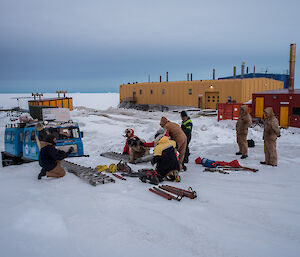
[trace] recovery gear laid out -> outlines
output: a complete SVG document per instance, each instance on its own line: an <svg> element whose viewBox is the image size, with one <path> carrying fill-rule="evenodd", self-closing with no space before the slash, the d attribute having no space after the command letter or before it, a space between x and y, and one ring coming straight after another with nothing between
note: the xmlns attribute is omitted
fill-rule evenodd
<svg viewBox="0 0 300 257"><path fill-rule="evenodd" d="M258 169L248 168L250 167L241 166L237 160L234 160L230 162L219 161L215 161L209 160L205 158L198 157L195 161L196 164L201 164L205 167L210 168L217 168L218 166L219 170L221 167L219 166L223 166L222 169L225 170L242 170L256 172L258 171ZM205 170L208 171L210 170Z"/></svg>
<svg viewBox="0 0 300 257"><path fill-rule="evenodd" d="M174 199L175 200L180 201L182 198L182 196L177 195L175 198L175 196L164 191L156 187L152 187L154 188L149 188L149 192L150 191L167 199L170 200Z"/></svg>
<svg viewBox="0 0 300 257"><path fill-rule="evenodd" d="M115 180L110 177L107 175L99 172L95 169L93 169L90 167L86 167L67 161L63 160L60 165L68 170L68 172L72 173L81 178L84 180L88 181L90 185L96 186L100 184L110 183L111 182L115 183Z"/></svg>
<svg viewBox="0 0 300 257"><path fill-rule="evenodd" d="M119 153L115 152L103 152L105 153L101 153L100 156L105 157L111 159L117 160L121 160L127 162L129 162L129 155ZM151 161L153 159L153 155L151 154L135 159L137 160L134 160L133 164L147 162Z"/></svg>
<svg viewBox="0 0 300 257"><path fill-rule="evenodd" d="M162 181L163 180L159 178L157 171L156 171L152 169L142 169L140 170L139 171L139 179L143 182L145 183L148 182L151 184L158 185L160 181Z"/></svg>
<svg viewBox="0 0 300 257"><path fill-rule="evenodd" d="M112 174L113 176L117 177L117 178L122 180L126 180L127 179L121 176L116 174Z"/></svg>
<svg viewBox="0 0 300 257"><path fill-rule="evenodd" d="M149 188L149 192L150 191L169 200L173 200L172 199L179 201L184 197L189 197L187 198L193 199L197 197L197 195L195 191L193 191L191 187L187 190L167 185L163 185L158 188L157 187Z"/></svg>
<svg viewBox="0 0 300 257"><path fill-rule="evenodd" d="M195 161L196 164L201 164L205 167L213 168L217 167L217 165L216 161L210 160L206 158L204 158L198 157Z"/></svg>
<svg viewBox="0 0 300 257"><path fill-rule="evenodd" d="M139 173L132 170L130 166L125 162L123 162L122 160L115 166L117 166L117 170L118 172L122 172L121 175L124 176L135 177L139 177Z"/></svg>

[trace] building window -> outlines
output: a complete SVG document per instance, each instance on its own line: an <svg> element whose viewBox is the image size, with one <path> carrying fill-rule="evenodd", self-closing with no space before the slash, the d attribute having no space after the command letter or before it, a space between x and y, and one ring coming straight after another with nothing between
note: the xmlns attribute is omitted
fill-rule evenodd
<svg viewBox="0 0 300 257"><path fill-rule="evenodd" d="M151 88L150 92L151 96L153 94L153 90Z"/></svg>
<svg viewBox="0 0 300 257"><path fill-rule="evenodd" d="M140 89L140 95L142 95L142 89Z"/></svg>
<svg viewBox="0 0 300 257"><path fill-rule="evenodd" d="M228 96L228 102L232 102L232 100L231 96Z"/></svg>
<svg viewBox="0 0 300 257"><path fill-rule="evenodd" d="M15 140L14 139L14 132L12 130L11 135L11 141Z"/></svg>
<svg viewBox="0 0 300 257"><path fill-rule="evenodd" d="M192 89L189 89L188 94L191 95L192 95Z"/></svg>
<svg viewBox="0 0 300 257"><path fill-rule="evenodd" d="M292 110L292 115L300 115L300 107L293 107Z"/></svg>
<svg viewBox="0 0 300 257"><path fill-rule="evenodd" d="M162 89L162 93L164 96L165 92L165 89Z"/></svg>

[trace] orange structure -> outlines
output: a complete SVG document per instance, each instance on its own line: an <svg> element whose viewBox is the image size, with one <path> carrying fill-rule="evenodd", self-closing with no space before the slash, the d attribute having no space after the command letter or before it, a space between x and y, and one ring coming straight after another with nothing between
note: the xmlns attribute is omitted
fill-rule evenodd
<svg viewBox="0 0 300 257"><path fill-rule="evenodd" d="M120 85L120 102L129 101L138 104L177 106L186 106L207 109L216 109L218 103L235 102L239 103L246 102L252 99L252 93L261 92L278 89L282 89L284 86L282 81L275 80L267 78L245 78L243 79L231 79L209 80L183 81L173 81L140 83Z"/></svg>

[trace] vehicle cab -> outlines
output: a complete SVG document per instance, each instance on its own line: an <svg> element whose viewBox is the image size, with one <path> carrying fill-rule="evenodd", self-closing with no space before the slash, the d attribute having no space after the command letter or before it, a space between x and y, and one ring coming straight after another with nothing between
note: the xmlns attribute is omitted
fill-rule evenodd
<svg viewBox="0 0 300 257"><path fill-rule="evenodd" d="M55 135L56 139L56 148L67 152L71 146L74 148L73 152L69 155L72 157L79 156L83 156L84 154L82 139L82 134L77 123L70 121L71 122L59 123L52 123L50 122L44 125L43 133L46 135L51 134ZM31 125L24 128L23 154L23 158L28 159L34 160L38 160L40 147L42 146L43 139L40 135L41 132L37 131L35 125Z"/></svg>

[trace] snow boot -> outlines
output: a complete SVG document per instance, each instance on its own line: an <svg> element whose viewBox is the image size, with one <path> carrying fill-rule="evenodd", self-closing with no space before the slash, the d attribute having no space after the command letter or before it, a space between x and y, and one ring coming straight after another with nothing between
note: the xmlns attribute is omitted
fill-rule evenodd
<svg viewBox="0 0 300 257"><path fill-rule="evenodd" d="M166 177L167 180L169 181L173 181L180 182L181 180L181 178L177 170L175 170L171 172L173 173L167 176Z"/></svg>
<svg viewBox="0 0 300 257"><path fill-rule="evenodd" d="M46 176L46 171L43 169L41 169L41 171L38 176L38 180L39 180L44 176Z"/></svg>
<svg viewBox="0 0 300 257"><path fill-rule="evenodd" d="M187 169L187 168L184 164L183 162L182 167L182 171L186 171Z"/></svg>
<svg viewBox="0 0 300 257"><path fill-rule="evenodd" d="M242 155L242 153L240 152L236 152L236 155Z"/></svg>
<svg viewBox="0 0 300 257"><path fill-rule="evenodd" d="M248 157L248 155L243 155L242 154L241 159L244 159Z"/></svg>

